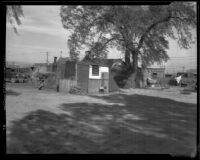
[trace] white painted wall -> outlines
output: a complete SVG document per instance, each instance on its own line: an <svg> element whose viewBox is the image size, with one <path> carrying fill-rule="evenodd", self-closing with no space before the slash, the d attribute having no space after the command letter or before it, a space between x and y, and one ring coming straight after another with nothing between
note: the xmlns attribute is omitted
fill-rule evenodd
<svg viewBox="0 0 200 160"><path fill-rule="evenodd" d="M107 67L101 67L100 65L99 71L99 75L97 76L93 76L92 73L92 65L90 65L89 68L89 79L101 79L102 77L101 78L102 72L109 72L109 68Z"/></svg>
<svg viewBox="0 0 200 160"><path fill-rule="evenodd" d="M46 66L42 66L38 68L38 72L42 73L46 73L47 71L47 67Z"/></svg>

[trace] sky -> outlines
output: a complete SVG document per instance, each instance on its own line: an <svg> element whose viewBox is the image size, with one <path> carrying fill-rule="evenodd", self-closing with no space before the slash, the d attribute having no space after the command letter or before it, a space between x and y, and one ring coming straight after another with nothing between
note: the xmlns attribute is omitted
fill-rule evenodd
<svg viewBox="0 0 200 160"><path fill-rule="evenodd" d="M48 5L40 6L31 6L27 5L23 7L24 17L21 18L22 25L16 27L19 34L15 34L11 26L7 22L6 31L6 61L10 61L32 63L45 63L47 59L47 51L48 53L48 58L49 62L53 62L53 57L55 56L59 58L60 56L65 57L69 56L69 52L67 44L67 40L70 34L67 30L63 28L60 17L59 12L60 6L46 6ZM173 72L185 70L197 67L197 51L196 34L196 30L192 30L195 40L195 44L191 45L191 48L187 50L179 48L176 41L172 40L169 40L169 50L167 50L168 55L172 58L165 64L166 72ZM123 57L121 53L114 49L109 51L108 58L121 58ZM80 56L82 58L84 55L84 51Z"/></svg>

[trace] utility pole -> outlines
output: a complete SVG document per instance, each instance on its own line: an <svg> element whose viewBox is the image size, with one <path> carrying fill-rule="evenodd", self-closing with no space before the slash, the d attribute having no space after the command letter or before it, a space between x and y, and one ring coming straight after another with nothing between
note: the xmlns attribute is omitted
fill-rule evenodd
<svg viewBox="0 0 200 160"><path fill-rule="evenodd" d="M47 53L47 66L49 64L48 59L49 53L47 51L46 55Z"/></svg>
<svg viewBox="0 0 200 160"><path fill-rule="evenodd" d="M184 65L182 68L184 73L185 67Z"/></svg>
<svg viewBox="0 0 200 160"><path fill-rule="evenodd" d="M60 51L60 58L62 58L62 51Z"/></svg>

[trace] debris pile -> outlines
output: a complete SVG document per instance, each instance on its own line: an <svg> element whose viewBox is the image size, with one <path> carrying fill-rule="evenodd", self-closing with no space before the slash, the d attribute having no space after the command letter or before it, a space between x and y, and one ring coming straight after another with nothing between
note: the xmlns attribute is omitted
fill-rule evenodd
<svg viewBox="0 0 200 160"><path fill-rule="evenodd" d="M184 88L184 91L188 91L195 92L197 91L197 85L198 84L194 83L190 85L189 85Z"/></svg>
<svg viewBox="0 0 200 160"><path fill-rule="evenodd" d="M85 95L88 93L80 87L78 86L73 86L72 88L71 86L69 93L72 94Z"/></svg>

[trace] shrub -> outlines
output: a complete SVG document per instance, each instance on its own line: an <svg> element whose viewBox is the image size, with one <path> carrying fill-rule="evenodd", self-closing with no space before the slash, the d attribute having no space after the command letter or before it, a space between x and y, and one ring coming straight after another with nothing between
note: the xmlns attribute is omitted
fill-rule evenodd
<svg viewBox="0 0 200 160"><path fill-rule="evenodd" d="M173 78L171 78L168 83L168 84L173 86L177 86L177 81Z"/></svg>
<svg viewBox="0 0 200 160"><path fill-rule="evenodd" d="M184 91L188 91L195 92L197 90L197 86L196 83L191 84L193 85L189 85L184 88Z"/></svg>

